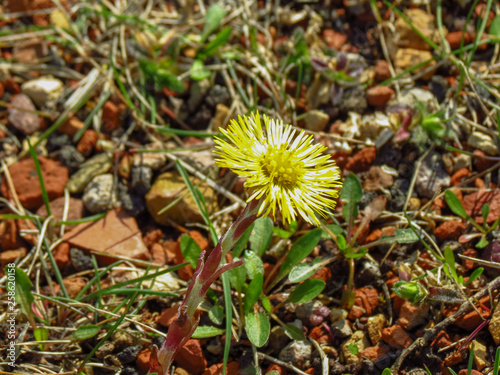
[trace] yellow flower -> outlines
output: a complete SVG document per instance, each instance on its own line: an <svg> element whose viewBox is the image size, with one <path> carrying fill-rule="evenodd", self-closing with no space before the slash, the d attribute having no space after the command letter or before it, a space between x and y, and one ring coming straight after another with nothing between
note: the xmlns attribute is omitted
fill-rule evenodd
<svg viewBox="0 0 500 375"><path fill-rule="evenodd" d="M284 125L282 121L270 119L264 115L265 133L262 127L258 112L250 116L238 116L238 121L232 120L227 130L220 129L230 142L215 137L216 147L215 153L220 157L216 160L218 166L229 168L239 175L247 177L245 185L252 192L248 201L262 198L264 203L260 206L259 215L271 213L275 216L276 206L280 209L285 222L292 222L298 214L311 224L321 225L315 213L325 217L330 210L335 208L338 191L342 186L339 169L329 154L323 154L327 147L313 143L313 135L307 136L304 131L298 132L289 125Z"/></svg>

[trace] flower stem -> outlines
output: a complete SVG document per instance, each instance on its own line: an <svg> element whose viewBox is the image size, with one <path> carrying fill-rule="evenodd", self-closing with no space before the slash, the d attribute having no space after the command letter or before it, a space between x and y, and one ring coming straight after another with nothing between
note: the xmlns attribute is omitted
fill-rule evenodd
<svg viewBox="0 0 500 375"><path fill-rule="evenodd" d="M223 236L219 240L216 246L205 259L205 250L200 255L193 277L183 301L178 310L178 314L169 327L166 339L162 347L159 352L155 346L152 352L150 366L150 374L155 372L166 375L176 353L190 338L199 323L199 316L196 312L198 307L203 301L210 286L223 272L242 265L243 261L234 262L221 265L221 261L235 245L242 235L258 217L258 211L262 200L252 200L247 205L244 210Z"/></svg>

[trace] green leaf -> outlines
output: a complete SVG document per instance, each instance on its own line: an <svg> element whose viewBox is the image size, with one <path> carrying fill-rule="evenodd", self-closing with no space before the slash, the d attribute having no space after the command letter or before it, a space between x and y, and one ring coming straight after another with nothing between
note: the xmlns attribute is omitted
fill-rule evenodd
<svg viewBox="0 0 500 375"><path fill-rule="evenodd" d="M77 330L72 333L72 337L77 340L83 340L91 338L97 335L99 332L101 328L99 326L95 325L91 324L93 325L89 325L78 328Z"/></svg>
<svg viewBox="0 0 500 375"><path fill-rule="evenodd" d="M352 216L352 218L358 216L358 212L357 205L362 197L362 186L359 180L355 174L352 173L345 179L342 190L340 192L340 198L346 202L343 209L343 214L348 222Z"/></svg>
<svg viewBox="0 0 500 375"><path fill-rule="evenodd" d="M445 264L442 268L448 277L452 278L458 282L459 280L456 270L455 265L455 257L453 252L449 246L446 246L445 250L444 251L445 263L449 265L449 271Z"/></svg>
<svg viewBox="0 0 500 375"><path fill-rule="evenodd" d="M306 338L303 331L299 328L296 326L292 324L285 324L283 327L285 331L285 332L291 339L296 340L305 340Z"/></svg>
<svg viewBox="0 0 500 375"><path fill-rule="evenodd" d="M322 230L320 228L316 228L307 233L299 238L292 246L286 258L280 266L280 270L278 276L273 283L275 284L284 277L289 274L292 268L301 263L303 259L307 257L318 243L320 239Z"/></svg>
<svg viewBox="0 0 500 375"><path fill-rule="evenodd" d="M481 211L483 220L483 224L486 225L487 221L488 213L489 215L490 208L488 203L486 203L481 207Z"/></svg>
<svg viewBox="0 0 500 375"><path fill-rule="evenodd" d="M320 258L316 258L312 263L301 263L294 267L290 272L288 276L290 283L298 283L307 279L315 273L315 272L322 267Z"/></svg>
<svg viewBox="0 0 500 375"><path fill-rule="evenodd" d="M381 374L382 375L392 375L392 373L390 369L391 368L385 368Z"/></svg>
<svg viewBox="0 0 500 375"><path fill-rule="evenodd" d="M349 251L344 252L344 256L347 258L354 259L358 259L363 257L368 253L368 249L366 248L362 247L357 249L351 248L349 248Z"/></svg>
<svg viewBox="0 0 500 375"><path fill-rule="evenodd" d="M196 268L198 258L202 250L193 238L186 234L182 234L180 241L180 248L185 260L189 262L193 269Z"/></svg>
<svg viewBox="0 0 500 375"><path fill-rule="evenodd" d="M147 77L151 79L158 85L161 87L166 87L176 92L181 93L186 91L186 87L177 77L174 73L170 72L170 67L168 62L157 62L145 59L139 59L139 66L145 75Z"/></svg>
<svg viewBox="0 0 500 375"><path fill-rule="evenodd" d="M224 319L224 310L222 306L217 304L217 305L212 306L208 313L209 319L214 323L218 325L222 324Z"/></svg>
<svg viewBox="0 0 500 375"><path fill-rule="evenodd" d="M272 307L273 307L271 303L267 297L263 294L261 296L262 307L269 313L273 312L272 311Z"/></svg>
<svg viewBox="0 0 500 375"><path fill-rule="evenodd" d="M468 219L469 217L462 205L462 204L456 195L450 190L446 190L445 195L445 199L450 209L457 215L464 219Z"/></svg>
<svg viewBox="0 0 500 375"><path fill-rule="evenodd" d="M233 257L240 257L241 254L245 249L247 245L252 232L253 230L254 224L253 222L242 235L238 241L237 242L232 251Z"/></svg>
<svg viewBox="0 0 500 375"><path fill-rule="evenodd" d="M468 280L464 285L467 285L476 279L483 273L484 269L483 267L478 267L473 271Z"/></svg>
<svg viewBox="0 0 500 375"><path fill-rule="evenodd" d="M16 302L20 305L22 311L27 317L31 318L33 314L31 308L34 298L32 292L31 293L32 284L27 274L22 270L18 268L14 268L15 282L15 293L14 297ZM10 292L10 285L7 281L7 287ZM11 273L7 270L6 274L8 275ZM11 279L8 277L8 281Z"/></svg>
<svg viewBox="0 0 500 375"><path fill-rule="evenodd" d="M343 234L338 234L337 237L337 243L339 250L344 251L347 249L347 243L346 239Z"/></svg>
<svg viewBox="0 0 500 375"><path fill-rule="evenodd" d="M263 285L263 274L259 273L253 279L250 283L246 291L244 302L244 312L246 316L252 309L254 305L258 300L261 294Z"/></svg>
<svg viewBox="0 0 500 375"><path fill-rule="evenodd" d="M270 324L269 319L266 314L261 312L255 313L251 312L245 316L245 330L250 341L257 347L262 347L267 341L269 337L270 333Z"/></svg>
<svg viewBox="0 0 500 375"><path fill-rule="evenodd" d="M218 328L210 326L198 326L195 330L191 337L194 339L201 339L213 337L218 336L224 334L225 330L223 329Z"/></svg>
<svg viewBox="0 0 500 375"><path fill-rule="evenodd" d="M244 255L244 259L245 261L244 266L247 272L250 279L254 279L258 274L264 274L264 268L263 263L260 257L253 251L246 251Z"/></svg>
<svg viewBox="0 0 500 375"><path fill-rule="evenodd" d="M497 15L492 21L489 30L489 34L498 38L500 38L500 15Z"/></svg>
<svg viewBox="0 0 500 375"><path fill-rule="evenodd" d="M243 266L238 266L227 271L229 279L231 284L240 294L243 289L243 287L245 283L246 277L246 268ZM239 261L239 258L235 257L232 261Z"/></svg>
<svg viewBox="0 0 500 375"><path fill-rule="evenodd" d="M319 279L308 279L301 284L297 285L290 295L289 294L288 300L293 303L305 303L310 301L318 296L323 290L326 284L323 280Z"/></svg>
<svg viewBox="0 0 500 375"><path fill-rule="evenodd" d="M49 334L49 330L45 327L37 327L33 332L34 337L36 341L44 341L48 340ZM40 350L44 351L44 344L40 344L39 346Z"/></svg>
<svg viewBox="0 0 500 375"><path fill-rule="evenodd" d="M268 216L257 219L254 223L254 226L250 238L250 247L260 258L268 248L271 242L272 238L272 232L273 222Z"/></svg>
<svg viewBox="0 0 500 375"><path fill-rule="evenodd" d="M288 230L276 227L273 227L272 229L273 233L274 233L280 237L285 239L291 237L296 231L298 226L297 221L292 221L294 222L290 223Z"/></svg>
<svg viewBox="0 0 500 375"><path fill-rule="evenodd" d="M34 337L36 341L43 341L48 340L49 334L49 332L47 328L45 327L37 327L33 332Z"/></svg>
<svg viewBox="0 0 500 375"><path fill-rule="evenodd" d="M357 355L359 354L359 350L358 346L354 343L350 343L348 346L348 348L349 352L353 354L353 355Z"/></svg>
<svg viewBox="0 0 500 375"><path fill-rule="evenodd" d="M200 81L202 80L210 77L211 73L209 70L204 69L204 65L202 61L197 59L196 59L191 66L190 71L190 78L196 81Z"/></svg>
<svg viewBox="0 0 500 375"><path fill-rule="evenodd" d="M212 32L219 27L222 21L226 15L225 9L218 3L214 3L207 11L204 25L201 38L201 43L203 43Z"/></svg>
<svg viewBox="0 0 500 375"><path fill-rule="evenodd" d="M344 233L344 229L341 227L335 224L329 224L325 226L333 233L333 234L337 236L340 234ZM323 230L321 236L322 239L329 239L331 238L329 233L328 232Z"/></svg>
<svg viewBox="0 0 500 375"><path fill-rule="evenodd" d="M483 235L483 237L481 237L480 241L474 246L477 248L482 249L488 245L489 243L489 242Z"/></svg>
<svg viewBox="0 0 500 375"><path fill-rule="evenodd" d="M199 55L199 59L204 59L211 56L216 53L217 50L222 46L226 44L230 37L232 32L232 28L226 27L218 33L214 39L209 42Z"/></svg>

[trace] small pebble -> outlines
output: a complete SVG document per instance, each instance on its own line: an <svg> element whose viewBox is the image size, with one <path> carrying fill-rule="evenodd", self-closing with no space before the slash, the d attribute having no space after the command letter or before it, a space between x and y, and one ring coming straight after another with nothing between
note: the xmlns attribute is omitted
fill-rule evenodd
<svg viewBox="0 0 500 375"><path fill-rule="evenodd" d="M91 258L90 256L86 255L80 250L76 248L71 248L70 251L70 260L73 266L77 271L81 271L88 270L93 268Z"/></svg>
<svg viewBox="0 0 500 375"><path fill-rule="evenodd" d="M59 157L62 164L63 165L70 168L77 168L85 161L85 157L79 153L75 147L71 145L65 145L60 149L60 153Z"/></svg>
<svg viewBox="0 0 500 375"><path fill-rule="evenodd" d="M104 174L95 177L87 186L84 191L82 199L87 210L92 213L100 213L113 208L114 204L117 200L116 197L116 193L114 185L114 176L111 174Z"/></svg>
<svg viewBox="0 0 500 375"><path fill-rule="evenodd" d="M139 353L142 349L142 347L138 345L134 345L134 346L127 347L119 353L117 355L118 358L122 364L128 364L133 362L136 360Z"/></svg>

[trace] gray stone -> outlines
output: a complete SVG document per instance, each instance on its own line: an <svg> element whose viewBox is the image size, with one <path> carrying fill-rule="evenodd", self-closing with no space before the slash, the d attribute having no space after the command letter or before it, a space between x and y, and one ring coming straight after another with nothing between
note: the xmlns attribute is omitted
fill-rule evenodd
<svg viewBox="0 0 500 375"><path fill-rule="evenodd" d="M332 331L332 332L336 338L337 337L341 339L344 339L351 336L353 332L347 320L345 319L341 319L336 321L331 325Z"/></svg>
<svg viewBox="0 0 500 375"><path fill-rule="evenodd" d="M66 166L70 168L77 168L85 161L85 157L79 153L75 147L71 145L66 145L61 148L59 157L61 161L62 165Z"/></svg>
<svg viewBox="0 0 500 375"><path fill-rule="evenodd" d="M117 201L116 194L116 190L114 186L114 176L111 174L104 174L94 177L92 180L86 187L82 199L87 210L92 213L101 213L113 208L116 201Z"/></svg>
<svg viewBox="0 0 500 375"><path fill-rule="evenodd" d="M441 156L437 153L432 153L422 162L416 181L416 190L419 195L428 198L432 198L434 194L450 186L450 177L446 172Z"/></svg>
<svg viewBox="0 0 500 375"><path fill-rule="evenodd" d="M101 153L89 159L83 164L81 166L79 170L71 176L66 186L70 193L78 193L83 191L88 184L94 177L104 173L108 172L111 167L112 163L110 154L105 153Z"/></svg>
<svg viewBox="0 0 500 375"><path fill-rule="evenodd" d="M423 103L428 113L435 112L438 106L436 98L434 96L431 92L418 87L413 88L402 91L400 97L390 101L389 104L396 104L394 103L404 104L411 108L415 109L417 101L419 101Z"/></svg>
<svg viewBox="0 0 500 375"><path fill-rule="evenodd" d="M206 98L206 102L209 106L214 107L218 104L220 104L229 105L231 101L231 97L228 90L225 86L218 85L214 85L210 89Z"/></svg>
<svg viewBox="0 0 500 375"><path fill-rule="evenodd" d="M99 347L95 353L96 357L100 359L104 359L107 355L112 354L115 348L115 346L113 343L109 342L105 342L104 344Z"/></svg>
<svg viewBox="0 0 500 375"><path fill-rule="evenodd" d="M300 341L294 340L281 350L279 354L279 360L286 362L290 362L298 367L303 367L306 362L310 359L312 352L312 344L308 341Z"/></svg>
<svg viewBox="0 0 500 375"><path fill-rule="evenodd" d="M320 308L324 307L323 303L318 300L314 300L309 302L301 304L300 304L296 307L295 314L299 319L308 319L311 315L315 314L316 310L320 309Z"/></svg>
<svg viewBox="0 0 500 375"><path fill-rule="evenodd" d="M469 135L467 142L471 147L478 149L489 155L494 156L498 155L498 148L493 140L490 136L480 132L474 131Z"/></svg>
<svg viewBox="0 0 500 375"><path fill-rule="evenodd" d="M366 98L364 91L361 86L345 89L341 101L340 99L339 109L344 112L348 112L352 111L357 112L363 112L368 106Z"/></svg>
<svg viewBox="0 0 500 375"><path fill-rule="evenodd" d="M122 364L128 364L136 361L137 357L139 353L142 349L142 347L138 345L135 345L124 348L120 353L116 354L118 358Z"/></svg>
<svg viewBox="0 0 500 375"><path fill-rule="evenodd" d="M88 270L93 268L92 264L91 257L85 254L80 250L76 248L71 248L70 251L70 260L74 268L78 271L83 271Z"/></svg>
<svg viewBox="0 0 500 375"><path fill-rule="evenodd" d="M190 87L190 96L187 103L188 105L188 110L193 113L201 103L207 94L211 86L210 82L207 78L202 80L193 82Z"/></svg>
<svg viewBox="0 0 500 375"><path fill-rule="evenodd" d="M37 106L53 107L58 99L61 98L64 91L64 85L62 81L51 76L45 76L32 80L28 81L21 86L23 93L29 96Z"/></svg>
<svg viewBox="0 0 500 375"><path fill-rule="evenodd" d="M20 131L26 135L30 135L40 129L40 118L35 114L23 110L34 111L36 109L30 98L23 94L19 94L14 97L11 101L12 106L9 110L9 121L16 129Z"/></svg>
<svg viewBox="0 0 500 375"><path fill-rule="evenodd" d="M309 111L307 115L304 120L306 129L312 131L318 132L319 131L323 131L328 124L330 119L329 115L319 110L314 109L314 110Z"/></svg>
<svg viewBox="0 0 500 375"><path fill-rule="evenodd" d="M130 190L139 195L145 195L151 188L151 184L153 175L153 171L151 167L145 166L132 166L130 172L131 179Z"/></svg>
<svg viewBox="0 0 500 375"><path fill-rule="evenodd" d="M136 217L144 212L146 209L144 197L129 193L127 187L119 182L118 187L118 194L121 205L130 215Z"/></svg>

